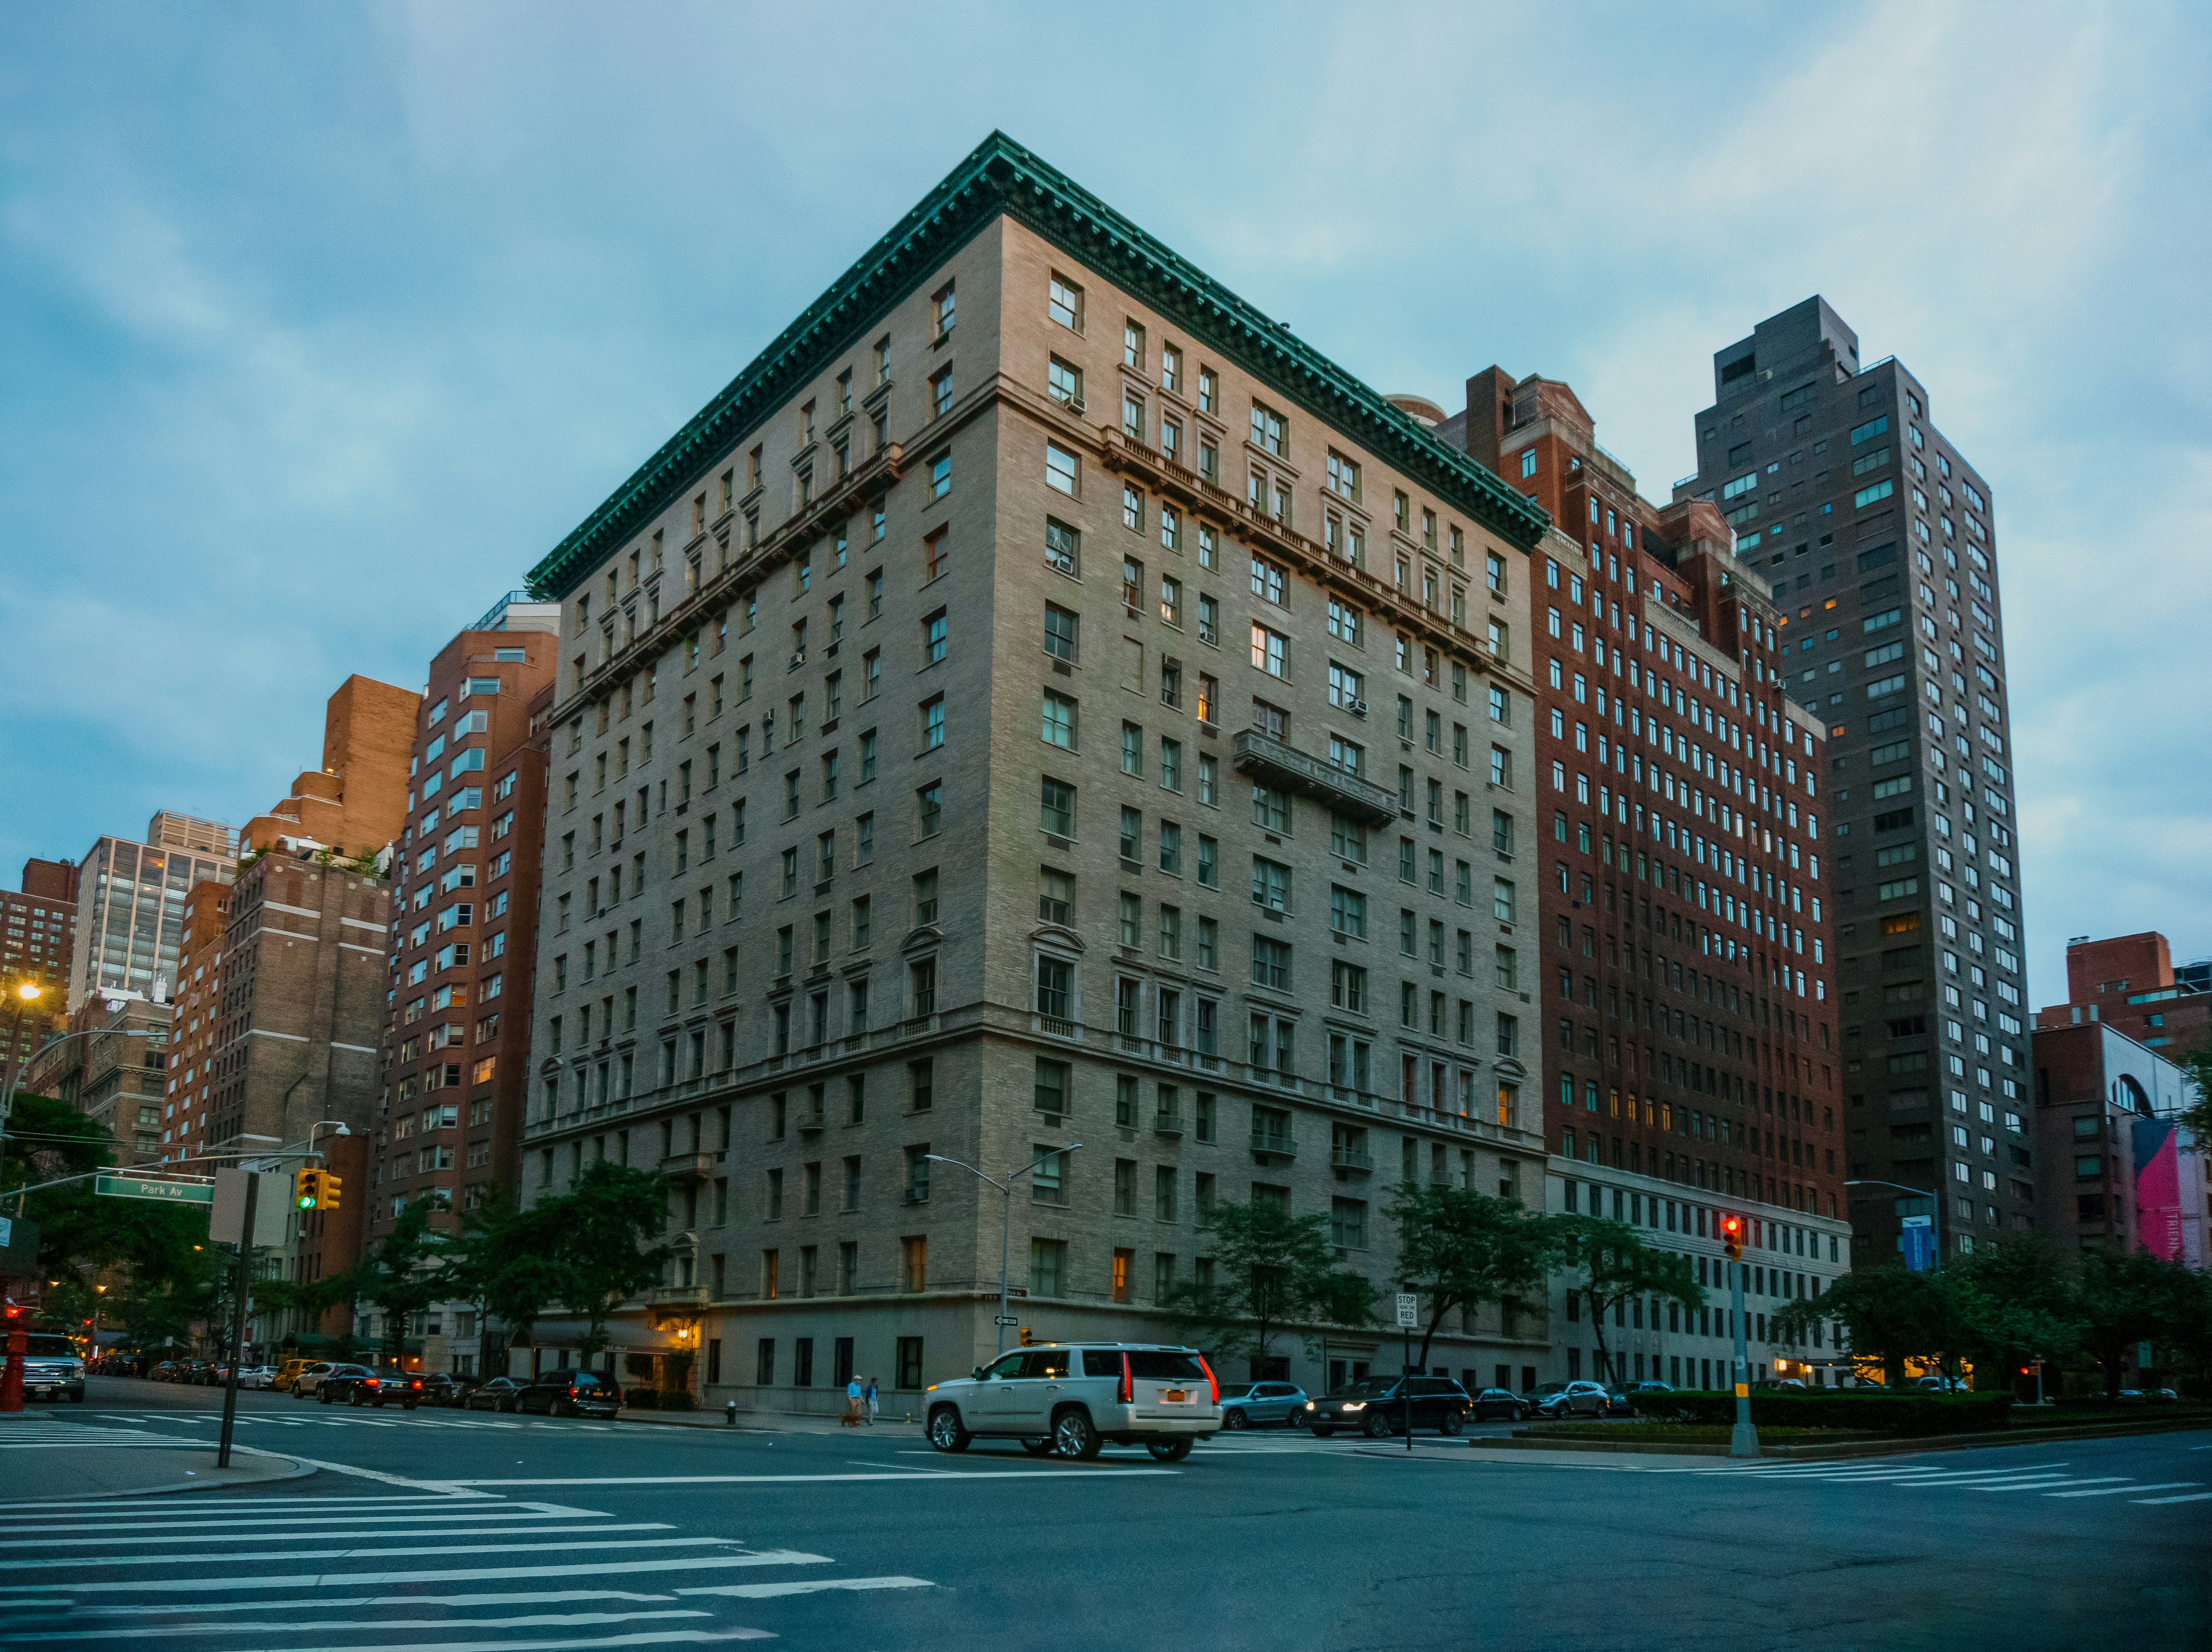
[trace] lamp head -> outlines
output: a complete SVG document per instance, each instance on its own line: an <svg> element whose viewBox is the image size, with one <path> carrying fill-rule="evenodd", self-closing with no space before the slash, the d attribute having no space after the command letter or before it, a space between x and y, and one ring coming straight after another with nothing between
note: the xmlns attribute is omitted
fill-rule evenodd
<svg viewBox="0 0 2212 1652"><path fill-rule="evenodd" d="M19 984L16 989L17 997L27 1004L38 999L42 995L43 989L36 983L27 981Z"/></svg>

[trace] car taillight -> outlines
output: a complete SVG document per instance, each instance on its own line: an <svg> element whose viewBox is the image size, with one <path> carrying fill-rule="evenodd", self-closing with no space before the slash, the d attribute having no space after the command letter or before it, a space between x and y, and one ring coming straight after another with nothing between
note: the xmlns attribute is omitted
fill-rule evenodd
<svg viewBox="0 0 2212 1652"><path fill-rule="evenodd" d="M1212 1403L1218 1406L1219 1402L1219 1391L1218 1381L1202 1355L1197 1357L1209 1382Z"/></svg>
<svg viewBox="0 0 2212 1652"><path fill-rule="evenodd" d="M1121 1404L1132 1404L1133 1397L1131 1364L1128 1355L1125 1352L1121 1357L1121 1377L1118 1397Z"/></svg>

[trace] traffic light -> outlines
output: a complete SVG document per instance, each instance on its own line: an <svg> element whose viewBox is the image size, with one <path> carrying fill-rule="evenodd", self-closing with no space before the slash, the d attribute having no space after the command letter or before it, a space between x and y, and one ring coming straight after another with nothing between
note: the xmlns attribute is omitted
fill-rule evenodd
<svg viewBox="0 0 2212 1652"><path fill-rule="evenodd" d="M319 1208L323 1194L322 1185L324 1172L313 1169L301 1169L295 1175L295 1207L302 1212Z"/></svg>
<svg viewBox="0 0 2212 1652"><path fill-rule="evenodd" d="M328 1211L339 1209L343 1182L341 1178L334 1174L326 1171L319 1173L320 1185L317 1209Z"/></svg>
<svg viewBox="0 0 2212 1652"><path fill-rule="evenodd" d="M1032 1345L1033 1339L1030 1327L1023 1326L1019 1327L1020 1345L1026 1347Z"/></svg>
<svg viewBox="0 0 2212 1652"><path fill-rule="evenodd" d="M1743 1223L1740 1217L1732 1214L1723 1217L1721 1225L1726 1254L1729 1260L1740 1260L1742 1250Z"/></svg>

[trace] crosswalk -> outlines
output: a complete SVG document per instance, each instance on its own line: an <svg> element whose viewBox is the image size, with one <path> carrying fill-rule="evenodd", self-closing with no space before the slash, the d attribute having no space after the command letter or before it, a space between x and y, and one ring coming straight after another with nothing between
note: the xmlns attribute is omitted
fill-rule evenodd
<svg viewBox="0 0 2212 1652"><path fill-rule="evenodd" d="M696 1645L775 1637L773 1601L837 1590L868 1594L934 1588L929 1580L901 1575L843 1576L832 1557L688 1532L668 1521L618 1519L605 1511L477 1493L309 1497L220 1495L183 1508L125 1505L105 1499L0 1504L0 1646L101 1649L151 1643L217 1652L525 1652L526 1649ZM862 1629L866 1643L898 1640L895 1630Z"/></svg>
<svg viewBox="0 0 2212 1652"><path fill-rule="evenodd" d="M136 1428L113 1429L88 1426L83 1424L21 1417L0 1425L0 1450L93 1447L174 1446L176 1436Z"/></svg>
<svg viewBox="0 0 2212 1652"><path fill-rule="evenodd" d="M1853 1461L1781 1464L1706 1469L1700 1473L1757 1479L1759 1482L1887 1486L1909 1491L1920 1490L2038 1496L2068 1500L2116 1497L2151 1506L2212 1501L2212 1491L2203 1480L2147 1479L2130 1475L2075 1473L2065 1461L1974 1467L1956 1461L1899 1463L1863 1459Z"/></svg>
<svg viewBox="0 0 2212 1652"><path fill-rule="evenodd" d="M472 1413L441 1408L408 1412L396 1407L388 1409L313 1406L298 1417L278 1413L240 1412L235 1421L240 1427L276 1430L322 1428L389 1428L419 1427L447 1430L507 1431L531 1429L569 1432L612 1432L622 1427L618 1424L505 1416L495 1412ZM143 1412L96 1412L86 1419L166 1426L191 1434L194 1430L210 1434L221 1426L219 1412L149 1411Z"/></svg>

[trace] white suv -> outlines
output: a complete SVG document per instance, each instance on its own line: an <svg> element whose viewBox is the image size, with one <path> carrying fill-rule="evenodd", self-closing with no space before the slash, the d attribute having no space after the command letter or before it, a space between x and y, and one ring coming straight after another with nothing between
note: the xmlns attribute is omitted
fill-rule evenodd
<svg viewBox="0 0 2212 1652"><path fill-rule="evenodd" d="M1218 1384L1202 1356L1188 1347L1111 1343L1048 1345L1011 1351L964 1378L932 1386L926 1412L928 1438L940 1452L963 1452L973 1438L1017 1438L1031 1455L1094 1459L1105 1442L1143 1444L1161 1461L1179 1461L1222 1426Z"/></svg>

